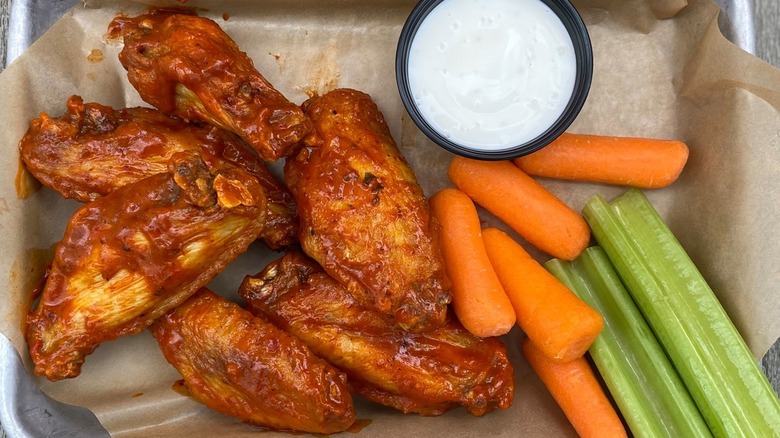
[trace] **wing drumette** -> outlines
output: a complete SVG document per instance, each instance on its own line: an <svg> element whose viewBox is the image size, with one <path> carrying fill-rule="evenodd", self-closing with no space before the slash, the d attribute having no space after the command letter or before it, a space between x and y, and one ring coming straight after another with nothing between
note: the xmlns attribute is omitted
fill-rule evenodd
<svg viewBox="0 0 780 438"><path fill-rule="evenodd" d="M124 37L124 47L119 56L119 60L128 72L128 79L144 100L164 112L177 115L189 121L196 120L206 121L239 135L255 149L265 161L273 161L288 154L293 146L307 134L312 126L299 107L288 100L267 81L255 68L252 61L213 20L177 11L157 10L133 18L117 16L109 26L109 34Z"/></svg>
<svg viewBox="0 0 780 438"><path fill-rule="evenodd" d="M231 133L210 125L196 126L166 115L157 110L141 107L117 110L97 103L85 103L78 95L68 98L65 114L56 119L44 114L30 122L30 127L20 143L20 155L27 169L43 184L59 192L64 196L84 202L92 201L121 187L157 173L166 172L172 156L181 151L197 151L213 167L224 161L242 168L257 178L264 190L268 201L261 238L273 249L279 249L297 241L298 222L295 204L291 194L270 172L262 161Z"/></svg>
<svg viewBox="0 0 780 438"><path fill-rule="evenodd" d="M150 328L167 360L182 374L184 387L197 400L215 410L255 425L284 430L295 430L323 434L339 432L348 428L355 420L355 412L344 374L313 354L301 341L270 323L206 289L202 289L196 295L155 322Z"/></svg>
<svg viewBox="0 0 780 438"><path fill-rule="evenodd" d="M511 406L514 389L513 371L503 345L497 338L479 338L472 335L452 318L441 328L425 333L408 333L379 314L361 307L346 289L328 275L312 260L297 252L291 252L270 265L258 275L245 277L239 292L246 300L250 311L267 317L270 321L299 338L315 353L347 373L350 384L356 392L370 400L393 407L407 413L412 412L427 415L438 415L461 404L472 414L481 415L496 408L505 409Z"/></svg>
<svg viewBox="0 0 780 438"><path fill-rule="evenodd" d="M379 110L368 95L354 90L338 89L308 101L303 107L315 126L315 134L309 140L309 146L287 160L285 166L285 181L296 200L300 221L300 240L304 251L322 265L327 272L344 285L364 306L391 316L404 328L414 331L428 330L443 325L451 295L437 240L436 225L430 213L430 208L412 170L399 151Z"/></svg>
<svg viewBox="0 0 780 438"><path fill-rule="evenodd" d="M266 199L256 179L240 169L225 166L210 173L196 153L179 153L172 158L170 172L157 174L121 188L80 208L69 221L62 241L58 244L39 303L27 318L26 336L36 372L54 380L77 376L84 360L101 342L141 331L164 313L182 302L207 283L248 247L261 231Z"/></svg>

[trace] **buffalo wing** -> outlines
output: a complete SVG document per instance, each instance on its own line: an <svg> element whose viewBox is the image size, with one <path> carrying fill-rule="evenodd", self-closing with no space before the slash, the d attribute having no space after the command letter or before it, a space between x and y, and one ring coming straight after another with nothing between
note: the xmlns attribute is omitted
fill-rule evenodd
<svg viewBox="0 0 780 438"><path fill-rule="evenodd" d="M80 208L69 221L62 241L58 244L39 302L27 319L26 335L36 372L54 380L77 376L84 360L101 342L141 331L164 313L182 302L207 283L248 247L261 231L265 205L262 188L254 177L237 168L226 167L210 171L196 153L178 153L171 159L169 172L157 174L120 188Z"/></svg>
<svg viewBox="0 0 780 438"><path fill-rule="evenodd" d="M402 330L379 313L362 308L345 289L312 260L297 252L290 252L270 265L258 275L245 278L238 292L246 299L250 312L265 316L273 323L301 339L313 352L346 372L351 386L355 392L373 401L396 408L406 413L412 412L424 415L438 415L460 404L475 415L481 415L496 408L505 409L511 406L514 389L513 371L502 342L495 338L479 338L469 333L454 319L449 319L444 327L425 333L412 333Z"/></svg>
<svg viewBox="0 0 780 438"><path fill-rule="evenodd" d="M340 89L307 101L304 106L305 112L313 121L316 133L308 139L308 146L285 162L285 181L296 200L300 222L299 238L304 251L322 265L327 272L344 285L365 306L391 316L404 328L415 331L427 330L443 325L451 295L438 244L436 226L424 194L412 170L399 151L379 110L368 95L354 90Z"/></svg>
<svg viewBox="0 0 780 438"><path fill-rule="evenodd" d="M198 120L209 122L241 136L267 161L274 161L290 153L292 147L304 137L312 126L298 106L292 103L271 85L255 68L252 61L213 20L185 13L160 9L135 17L117 17L109 25L109 34L123 37L124 47L118 58L128 72L128 79L138 92L142 99L166 113L177 115L189 121Z"/></svg>
<svg viewBox="0 0 780 438"><path fill-rule="evenodd" d="M255 317L246 310L206 289L202 289L196 295L155 322L150 328L167 360L182 374L184 387L193 398L217 411L255 425L276 429L304 431L314 433L335 433L346 429L355 421L355 412L344 374L313 354L301 341L261 318Z"/></svg>
<svg viewBox="0 0 780 438"><path fill-rule="evenodd" d="M268 201L261 238L273 249L279 249L297 241L298 220L292 195L270 172L262 161L231 133L209 125L197 126L166 115L157 110L139 107L119 110L95 103L85 103L76 95L68 99L66 113L57 119L44 114L30 122L30 127L20 143L20 155L27 169L41 182L66 197L85 202L104 196L118 188L154 174L166 172L172 156L181 151L197 151L213 167L224 161L240 167L257 178L264 190Z"/></svg>

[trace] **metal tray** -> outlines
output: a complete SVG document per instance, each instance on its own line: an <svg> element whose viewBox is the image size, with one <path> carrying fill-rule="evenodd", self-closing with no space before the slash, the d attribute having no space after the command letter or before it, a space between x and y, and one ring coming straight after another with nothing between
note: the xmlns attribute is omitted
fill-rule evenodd
<svg viewBox="0 0 780 438"><path fill-rule="evenodd" d="M62 437L70 436L89 437L104 437L109 436L91 412L84 408L61 404L50 399L38 389L26 372L16 350L4 336L0 335L0 385L3 389L0 399L0 438L11 437L43 436ZM11 0L9 22L5 33L8 37L4 66L8 65L19 56L58 19L68 10L82 0ZM722 32L728 39L747 52L755 54L756 46L756 37L753 0L716 0L723 10L719 22ZM780 356L777 343L768 353ZM777 390L780 382L772 381Z"/></svg>
<svg viewBox="0 0 780 438"><path fill-rule="evenodd" d="M7 32L8 37L5 67L20 55L59 18L69 9L82 0L53 0L49 1L35 0L11 0L10 14ZM756 42L756 36L754 20L754 0L715 0L721 7L724 13L720 15L719 24L724 35L738 46L751 54L755 54Z"/></svg>

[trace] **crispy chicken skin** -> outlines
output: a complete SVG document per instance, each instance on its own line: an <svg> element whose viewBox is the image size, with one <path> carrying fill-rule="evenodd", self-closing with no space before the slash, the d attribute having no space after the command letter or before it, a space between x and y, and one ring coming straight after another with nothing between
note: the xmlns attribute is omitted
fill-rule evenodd
<svg viewBox="0 0 780 438"><path fill-rule="evenodd" d="M183 385L193 398L217 411L255 425L276 429L328 434L346 430L355 421L355 412L345 375L312 353L301 341L270 323L206 289L201 289L198 293L154 323L149 329L157 340L165 357L183 376Z"/></svg>
<svg viewBox="0 0 780 438"><path fill-rule="evenodd" d="M255 149L265 161L274 161L290 153L293 146L306 135L312 126L298 106L292 103L271 85L255 68L252 61L222 29L212 20L180 11L157 9L136 17L117 17L109 24L109 36L123 37L124 47L118 58L128 72L128 79L144 100L164 112L177 115L189 121L198 120L209 122L239 135Z"/></svg>
<svg viewBox="0 0 780 438"><path fill-rule="evenodd" d="M472 335L452 317L442 328L424 333L408 333L376 312L362 308L346 289L324 272L320 266L300 252L288 252L285 256L271 263L260 274L245 277L239 291L252 313L265 316L276 325L301 339L314 353L346 372L353 391L368 399L403 411L427 415L438 415L461 404L474 415L482 415L496 408L506 409L512 405L514 389L513 370L503 345L497 338L479 338Z"/></svg>
<svg viewBox="0 0 780 438"><path fill-rule="evenodd" d="M88 202L104 196L118 188L157 173L166 172L171 158L175 153L189 150L196 151L213 167L224 161L240 167L257 178L265 193L268 201L261 238L273 249L277 250L297 242L298 220L294 199L285 186L271 174L264 162L248 149L240 139L225 130L206 124L197 126L166 115L155 109L138 107L118 110L95 103L84 103L80 96L71 96L67 101L65 113L57 119L44 113L30 122L30 127L20 143L20 155L26 167L40 182L65 196L83 202Z"/></svg>
<svg viewBox="0 0 780 438"><path fill-rule="evenodd" d="M437 239L436 224L431 215L429 206L412 170L399 151L378 108L368 95L354 90L339 89L305 102L304 109L315 125L314 134L307 139L308 146L285 162L285 182L296 199L300 221L300 240L304 251L322 265L327 272L344 285L364 306L390 316L406 329L414 331L426 331L441 326L444 322L451 295Z"/></svg>
<svg viewBox="0 0 780 438"><path fill-rule="evenodd" d="M241 169L226 167L210 172L196 153L178 153L171 159L170 172L157 174L125 186L80 208L69 221L63 238L56 248L39 303L27 316L26 336L36 372L52 380L78 376L84 359L102 342L141 331L170 309L181 303L207 283L240 254L256 239L262 228L262 217L265 211L265 198L257 180Z"/></svg>

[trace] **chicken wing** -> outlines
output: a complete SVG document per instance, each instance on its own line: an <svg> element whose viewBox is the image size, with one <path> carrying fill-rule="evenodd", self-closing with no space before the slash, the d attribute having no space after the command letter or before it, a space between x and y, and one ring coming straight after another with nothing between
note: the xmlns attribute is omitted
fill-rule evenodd
<svg viewBox="0 0 780 438"><path fill-rule="evenodd" d="M36 372L54 380L78 376L84 359L102 342L141 331L164 313L182 302L207 283L248 247L261 231L265 202L262 189L256 179L238 168L223 167L210 172L195 152L175 154L171 159L170 172L157 174L123 187L80 208L69 221L63 239L57 246L39 302L27 317L26 337Z"/></svg>
<svg viewBox="0 0 780 438"><path fill-rule="evenodd" d="M399 151L378 108L368 95L354 90L338 89L304 103L305 112L313 121L316 135L310 136L308 146L285 162L285 182L296 200L300 222L299 238L304 251L322 265L327 272L344 285L365 306L391 316L404 328L414 331L424 331L443 325L451 295L439 248L435 223L425 196L412 170Z"/></svg>
<svg viewBox="0 0 780 438"><path fill-rule="evenodd" d="M497 338L479 338L470 334L453 317L441 328L425 333L412 333L402 330L379 313L362 308L346 289L324 272L320 266L299 252L290 252L257 275L245 277L239 291L252 313L265 316L276 325L301 339L315 353L347 373L349 382L354 391L370 400L399 409L405 413L413 412L425 415L438 415L460 404L474 415L482 415L496 408L506 409L512 405L514 389L513 371L503 344Z"/></svg>
<svg viewBox="0 0 780 438"><path fill-rule="evenodd" d="M88 202L106 195L118 188L157 173L166 172L171 158L175 153L189 150L198 151L212 168L226 162L242 168L257 178L264 190L268 201L261 238L275 251L297 242L298 220L294 199L284 185L274 177L262 161L231 133L209 125L197 126L166 115L157 110L141 107L117 110L97 103L84 103L80 96L72 96L67 101L65 114L58 118L53 118L44 113L30 122L30 127L20 143L20 155L27 169L43 184L57 191L67 198Z"/></svg>
<svg viewBox="0 0 780 438"><path fill-rule="evenodd" d="M213 20L177 11L157 9L137 17L116 17L109 26L109 35L123 37L124 47L118 58L128 72L128 79L144 100L166 113L178 115L188 121L197 120L209 122L239 135L256 150L265 161L274 161L291 152L291 148L309 132L311 124L298 106L292 103L271 85L255 68L252 61Z"/></svg>
<svg viewBox="0 0 780 438"><path fill-rule="evenodd" d="M355 412L344 374L313 354L301 341L270 323L206 289L201 289L198 293L154 323L149 329L157 340L166 359L182 374L184 387L193 398L217 411L255 425L277 429L327 434L346 430L355 421Z"/></svg>

